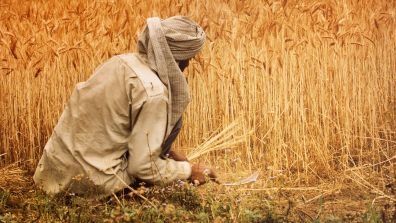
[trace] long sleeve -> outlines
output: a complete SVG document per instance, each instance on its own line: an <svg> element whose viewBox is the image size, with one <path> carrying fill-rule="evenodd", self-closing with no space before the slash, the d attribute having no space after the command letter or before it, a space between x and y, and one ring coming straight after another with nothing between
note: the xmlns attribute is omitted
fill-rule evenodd
<svg viewBox="0 0 396 223"><path fill-rule="evenodd" d="M189 178L191 174L191 165L187 162L175 161L171 159L164 159L160 157L162 150L162 145L165 138L168 116L167 109L168 97L168 93L166 88L154 72L145 72L144 76L136 72L138 76L132 77L129 81L129 96L132 100L131 105L131 114L132 129L131 134L128 140L128 150L129 154L127 171L129 175L140 179L144 181L156 184L162 183L166 184L179 179L183 180Z"/></svg>

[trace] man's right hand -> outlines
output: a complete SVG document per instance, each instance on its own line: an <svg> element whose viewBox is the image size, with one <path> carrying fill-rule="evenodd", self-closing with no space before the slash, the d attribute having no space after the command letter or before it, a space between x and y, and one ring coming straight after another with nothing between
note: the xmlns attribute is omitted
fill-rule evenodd
<svg viewBox="0 0 396 223"><path fill-rule="evenodd" d="M192 170L191 175L189 180L194 184L196 185L200 185L204 184L210 180L217 182L217 176L214 170L202 164L198 164L200 163L196 164L192 164Z"/></svg>

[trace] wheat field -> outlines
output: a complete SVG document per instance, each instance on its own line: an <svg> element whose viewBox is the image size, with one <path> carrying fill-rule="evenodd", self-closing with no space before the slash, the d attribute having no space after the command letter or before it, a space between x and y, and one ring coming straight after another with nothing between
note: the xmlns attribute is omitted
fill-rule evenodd
<svg viewBox="0 0 396 223"><path fill-rule="evenodd" d="M220 173L261 171L263 177L279 177L290 186L306 186L326 182L341 182L347 178L367 189L377 189L379 195L395 200L395 196L383 190L390 181L394 185L396 149L396 2L384 0L345 1L319 0L248 1L204 0L103 1L50 1L36 0L28 1L2 0L0 4L0 141L0 167L16 163L32 171L76 83L86 80L98 65L113 55L135 51L137 39L147 17L156 16L164 18L174 15L188 15L203 26L207 34L207 41L201 53L191 62L186 74L193 99L184 117L184 126L176 144L176 149L188 153L237 120L233 133L222 140L219 150L202 155L199 159L212 164ZM372 181L367 181L361 170L365 170L373 177Z"/></svg>

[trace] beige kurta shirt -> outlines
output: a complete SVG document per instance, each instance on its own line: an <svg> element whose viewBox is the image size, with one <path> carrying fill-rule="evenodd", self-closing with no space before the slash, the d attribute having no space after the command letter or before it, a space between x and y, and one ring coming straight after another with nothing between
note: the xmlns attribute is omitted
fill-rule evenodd
<svg viewBox="0 0 396 223"><path fill-rule="evenodd" d="M155 184L162 183L169 183L178 179L187 179L191 174L191 167L189 163L160 158L162 150L161 146L166 137L168 119L167 108L169 101L167 89L154 72L148 68L146 60L137 54L125 54L113 57L99 67L86 82L78 83L52 134L45 147L33 178L37 185L50 194L66 190L70 192L84 193L88 189L81 179L88 179L103 190L102 194L110 194L119 190L134 182L136 178Z"/></svg>

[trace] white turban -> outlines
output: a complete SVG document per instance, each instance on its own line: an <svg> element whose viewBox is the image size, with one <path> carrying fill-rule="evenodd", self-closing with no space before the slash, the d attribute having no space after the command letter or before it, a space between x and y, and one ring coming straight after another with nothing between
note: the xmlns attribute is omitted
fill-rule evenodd
<svg viewBox="0 0 396 223"><path fill-rule="evenodd" d="M195 56L200 50L202 48L205 41L205 33L200 26L199 26L191 20L186 17L176 16L178 17L172 17L168 19L162 21L162 27L167 41L170 49L173 55L176 60L184 60L189 59Z"/></svg>
<svg viewBox="0 0 396 223"><path fill-rule="evenodd" d="M150 68L157 72L159 77L169 90L171 103L168 111L171 128L178 121L189 102L189 95L187 83L185 78L175 60L186 60L191 58L200 51L205 41L205 33L201 27L189 18L184 16L175 16L164 20L157 17L148 18L146 27L139 37L138 44L138 49L139 53L147 55L147 57Z"/></svg>

